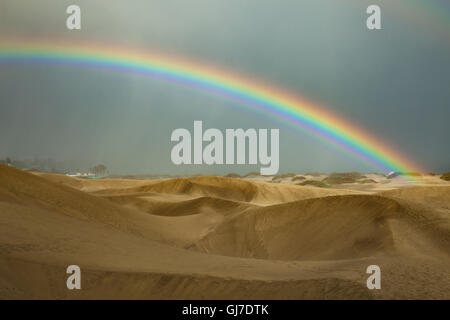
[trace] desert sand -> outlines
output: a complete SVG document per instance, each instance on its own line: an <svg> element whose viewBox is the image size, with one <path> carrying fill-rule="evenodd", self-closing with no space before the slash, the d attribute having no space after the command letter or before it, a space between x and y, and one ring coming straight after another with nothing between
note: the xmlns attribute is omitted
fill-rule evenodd
<svg viewBox="0 0 450 320"><path fill-rule="evenodd" d="M230 178L210 176L153 180L119 179L83 179L53 174L31 173L0 165L0 298L5 299L414 299L450 299L450 183L433 176L423 176L413 184L400 177L390 180L375 174L364 176L364 182L342 183L323 188L295 183L328 178L319 174L298 176ZM82 273L82 290L68 290L66 286L66 267L74 264L80 266ZM366 267L374 264L381 267L382 290L369 290L366 286Z"/></svg>

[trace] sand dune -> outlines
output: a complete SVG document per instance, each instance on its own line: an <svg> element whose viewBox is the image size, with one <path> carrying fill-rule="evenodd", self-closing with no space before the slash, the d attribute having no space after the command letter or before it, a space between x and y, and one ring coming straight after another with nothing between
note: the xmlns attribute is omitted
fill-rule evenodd
<svg viewBox="0 0 450 320"><path fill-rule="evenodd" d="M155 182L154 180L145 185L130 188L110 189L106 189L98 192L99 195L136 194L154 193L163 194L178 194L194 196L198 197L203 196L242 202L249 202L259 205L271 205L277 203L281 203L303 199L343 194L353 194L360 193L356 191L326 189L311 187L304 187L292 185L278 184L274 184L263 182L253 182L232 178L209 176L202 176L191 178L180 178Z"/></svg>
<svg viewBox="0 0 450 320"><path fill-rule="evenodd" d="M35 175L39 176L56 183L61 184L84 191L88 192L92 192L112 188L129 188L138 186L149 183L148 181L128 179L86 179L74 177L67 176L58 174L42 173L36 172Z"/></svg>
<svg viewBox="0 0 450 320"><path fill-rule="evenodd" d="M427 255L427 248L422 252L414 252L422 248L414 248L414 251L404 252L398 251L403 242L416 241L423 238L430 241L433 248L440 248L443 255L450 255L450 224L442 216L430 211L419 211L415 208L385 197L370 195L346 195L304 200L249 210L223 224L198 243L200 250L211 253L234 256L284 260L323 260L348 259L371 256L379 254L412 254ZM401 239L397 232L414 227L415 233ZM391 223L396 223L395 229Z"/></svg>
<svg viewBox="0 0 450 320"><path fill-rule="evenodd" d="M450 210L450 185L446 186L421 186L398 189L381 192L380 195L396 198L403 199L436 208L438 207Z"/></svg>
<svg viewBox="0 0 450 320"><path fill-rule="evenodd" d="M403 189L375 194L353 191L264 183L217 177L201 177L154 181L143 181L112 179L86 180L55 175L31 174L0 165L0 298L52 298L73 299L84 298L139 299L191 298L200 299L296 299L449 298L450 232L448 210L448 189L435 186ZM65 268L71 264L78 264L82 270L82 290L68 291L65 286L66 277ZM364 270L370 263L382 267L382 290L368 290L365 284L367 277Z"/></svg>
<svg viewBox="0 0 450 320"><path fill-rule="evenodd" d="M254 205L234 201L202 196L195 198L186 200L166 202L168 201L155 200L154 197L148 196L121 196L110 196L105 198L122 205L135 208L153 215L166 216L182 216L193 215L203 213L208 213L212 214L219 212L229 215L229 214L238 213Z"/></svg>

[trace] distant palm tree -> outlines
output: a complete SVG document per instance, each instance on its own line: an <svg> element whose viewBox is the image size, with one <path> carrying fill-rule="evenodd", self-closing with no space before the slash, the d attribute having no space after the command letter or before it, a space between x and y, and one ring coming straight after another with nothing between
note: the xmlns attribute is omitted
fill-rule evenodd
<svg viewBox="0 0 450 320"><path fill-rule="evenodd" d="M100 164L95 166L91 169L92 171L95 175L105 175L107 172L108 171L106 166L102 164Z"/></svg>

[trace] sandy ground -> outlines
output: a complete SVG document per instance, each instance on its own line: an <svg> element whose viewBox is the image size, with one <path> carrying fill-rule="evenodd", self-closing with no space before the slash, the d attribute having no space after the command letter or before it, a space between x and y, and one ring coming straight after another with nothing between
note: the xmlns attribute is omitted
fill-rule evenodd
<svg viewBox="0 0 450 320"><path fill-rule="evenodd" d="M401 178L389 179L372 173L364 176L374 182L340 184L325 188L295 185L304 180L323 180L327 175L304 175L272 177L249 176L242 179L206 176L158 180L112 179L89 180L51 174L29 173L0 165L0 298L65 299L368 299L450 299L450 183L440 180L438 176L422 176L414 183ZM79 265L82 271L82 290L66 289L66 267L73 264ZM373 264L379 265L382 273L382 290L367 290L366 267Z"/></svg>

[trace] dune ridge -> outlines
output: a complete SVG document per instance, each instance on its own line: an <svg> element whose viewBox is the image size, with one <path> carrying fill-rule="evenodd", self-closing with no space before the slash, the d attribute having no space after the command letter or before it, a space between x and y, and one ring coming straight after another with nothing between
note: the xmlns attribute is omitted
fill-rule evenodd
<svg viewBox="0 0 450 320"><path fill-rule="evenodd" d="M249 202L259 205L271 205L275 203L281 203L315 197L321 197L329 195L350 194L357 194L361 192L350 190L330 190L312 187L278 184L274 184L263 182L254 182L233 178L210 176L200 176L191 178L181 178L159 181L152 181L145 185L130 188L110 189L104 189L97 192L98 195L137 194L153 193L164 194L178 194L194 196L203 196L241 202Z"/></svg>
<svg viewBox="0 0 450 320"><path fill-rule="evenodd" d="M415 228L414 241L422 237L433 242L433 247L439 249L443 255L450 257L450 225L447 219L438 213L413 206L407 203L376 195L344 195L302 200L260 208L251 209L221 225L215 230L197 243L198 249L207 252L233 256L285 260L323 260L346 259L371 256L379 254L389 254L398 253L410 255L427 255L427 250L420 252L413 250L401 253L400 249L404 242L411 241L398 230Z"/></svg>

